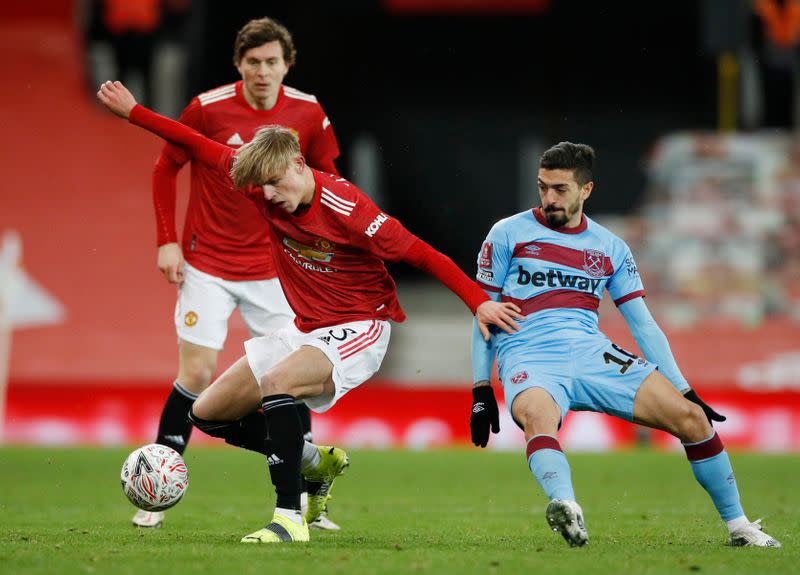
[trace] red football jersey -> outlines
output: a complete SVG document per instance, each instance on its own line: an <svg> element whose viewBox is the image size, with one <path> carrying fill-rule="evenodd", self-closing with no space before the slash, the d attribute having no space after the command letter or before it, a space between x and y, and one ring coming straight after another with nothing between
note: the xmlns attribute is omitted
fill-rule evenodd
<svg viewBox="0 0 800 575"><path fill-rule="evenodd" d="M192 161L190 196L184 226L182 245L185 260L199 270L227 280L256 280L273 278L277 274L270 253L270 231L253 203L232 189L227 175L196 161L185 148L166 144L158 161L153 178L153 195L157 226L158 245L177 241L175 222L176 174L185 163ZM256 110L249 105L242 94L241 81L201 94L193 99L181 115L181 121L214 141L236 148L250 141L259 128L273 123L292 129L298 136L302 153L311 167L338 175L333 161L340 154L337 141L329 121L315 97L287 86L282 86L275 106L270 110Z"/></svg>
<svg viewBox="0 0 800 575"><path fill-rule="evenodd" d="M313 170L314 192L311 205L302 214L289 214L266 200L261 187L251 186L241 191L242 196L250 199L265 218L271 235L271 252L286 296L296 315L295 324L304 331L362 319L390 319L401 322L406 318L397 300L394 282L387 272L383 261L405 261L432 275L458 295L473 313L489 297L448 258L409 232L395 219L384 213L354 185L335 175ZM229 191L234 188L229 174L236 150L205 137L182 123L173 121L138 105L130 111L129 121L155 133L169 141L192 150L196 158L226 178Z"/></svg>
<svg viewBox="0 0 800 575"><path fill-rule="evenodd" d="M270 223L272 255L286 298L296 315L295 323L299 329L306 332L322 327L363 319L389 319L401 322L406 318L396 297L396 287L385 266L384 261L401 261L417 239L399 221L383 212L355 185L333 174L312 170L315 181L315 192L310 208L300 215L293 215L265 200L262 189L255 186L244 191Z"/></svg>

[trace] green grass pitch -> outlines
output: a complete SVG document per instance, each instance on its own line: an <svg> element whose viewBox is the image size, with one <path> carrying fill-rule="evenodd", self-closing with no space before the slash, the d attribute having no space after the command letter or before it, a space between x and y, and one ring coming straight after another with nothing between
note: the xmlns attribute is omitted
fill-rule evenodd
<svg viewBox="0 0 800 575"><path fill-rule="evenodd" d="M783 549L746 549L725 547L726 531L682 455L647 451L570 455L577 494L585 513L591 543L584 549L571 549L547 527L543 512L547 501L526 468L523 454L461 449L421 452L399 451L351 451L351 468L335 483L330 515L345 528L339 533L313 532L310 544L278 545L243 545L240 537L265 525L274 500L265 462L258 455L224 447L188 449L186 459L190 472L190 487L182 502L169 512L162 530L135 530L129 522L134 510L121 491L117 475L129 449L0 448L0 573L17 575L31 573L104 573L365 574L369 573L492 574L653 574L657 573L754 574L800 573L800 462L797 456L738 454L732 456L745 508L752 520L764 516L767 531L783 542Z"/></svg>

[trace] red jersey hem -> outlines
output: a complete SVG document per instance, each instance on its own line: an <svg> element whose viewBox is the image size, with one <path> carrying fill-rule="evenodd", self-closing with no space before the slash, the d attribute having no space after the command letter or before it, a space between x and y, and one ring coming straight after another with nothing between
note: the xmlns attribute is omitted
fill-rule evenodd
<svg viewBox="0 0 800 575"><path fill-rule="evenodd" d="M370 314L366 314L347 316L339 316L330 320L308 321L303 321L296 316L294 322L295 326L303 333L309 333L315 330L327 327L332 327L346 323L358 321L368 321L372 320L381 321L394 321L401 324L407 318L402 310L399 315L393 316L385 316Z"/></svg>
<svg viewBox="0 0 800 575"><path fill-rule="evenodd" d="M202 272L227 281L256 281L273 279L277 278L277 272L274 267L259 272L245 273L232 273L226 269L222 268L218 268L203 261L197 261L192 258L186 257L185 260L189 265Z"/></svg>

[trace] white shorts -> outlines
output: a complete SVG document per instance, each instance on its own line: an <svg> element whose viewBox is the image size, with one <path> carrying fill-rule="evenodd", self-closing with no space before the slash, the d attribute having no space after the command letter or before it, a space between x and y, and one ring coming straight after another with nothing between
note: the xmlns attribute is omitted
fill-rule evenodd
<svg viewBox="0 0 800 575"><path fill-rule="evenodd" d="M198 270L186 263L183 269L184 279L179 288L175 314L175 326L179 338L190 343L218 350L222 349L227 336L228 320L237 306L252 336L258 336L283 326L293 319L294 315L286 300L278 279L251 281L235 281L225 280Z"/></svg>
<svg viewBox="0 0 800 575"><path fill-rule="evenodd" d="M322 413L328 410L344 395L370 378L380 367L389 343L391 327L388 321L367 320L347 323L331 327L321 328L308 333L301 332L293 322L283 328L249 340L244 343L247 359L256 381L260 381L267 371L291 353L303 346L310 346L320 349L333 364L332 378L335 386L335 393L333 397L323 396L302 399L316 413Z"/></svg>

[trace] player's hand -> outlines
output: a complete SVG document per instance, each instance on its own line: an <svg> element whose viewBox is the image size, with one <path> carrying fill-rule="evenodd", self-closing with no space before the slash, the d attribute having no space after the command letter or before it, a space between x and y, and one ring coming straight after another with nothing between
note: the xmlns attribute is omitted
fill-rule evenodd
<svg viewBox="0 0 800 575"><path fill-rule="evenodd" d="M477 320L478 326L485 341L489 341L490 335L488 324L494 325L502 329L508 333L513 333L519 330L519 326L515 320L524 320L525 316L521 314L521 309L515 304L508 302L496 302L492 300L487 300L478 306L475 316Z"/></svg>
<svg viewBox="0 0 800 575"><path fill-rule="evenodd" d="M112 112L121 118L128 119L132 110L137 103L134 97L126 87L119 81L112 82L106 80L100 87L97 96L101 103Z"/></svg>
<svg viewBox="0 0 800 575"><path fill-rule="evenodd" d="M690 401L700 406L708 419L709 423L713 425L713 421L721 422L726 421L727 417L719 413L712 408L701 399L693 389L688 390L683 396Z"/></svg>
<svg viewBox="0 0 800 575"><path fill-rule="evenodd" d="M174 284L180 284L183 280L183 269L184 261L181 248L178 243L166 243L159 247L158 252L157 264L159 269L165 277L168 282Z"/></svg>
<svg viewBox="0 0 800 575"><path fill-rule="evenodd" d="M494 394L493 389L488 382L480 382L472 388L473 401L470 422L471 439L475 446L486 447L489 437L489 432L491 427L492 433L498 433L500 429L499 424L499 417L498 406Z"/></svg>

